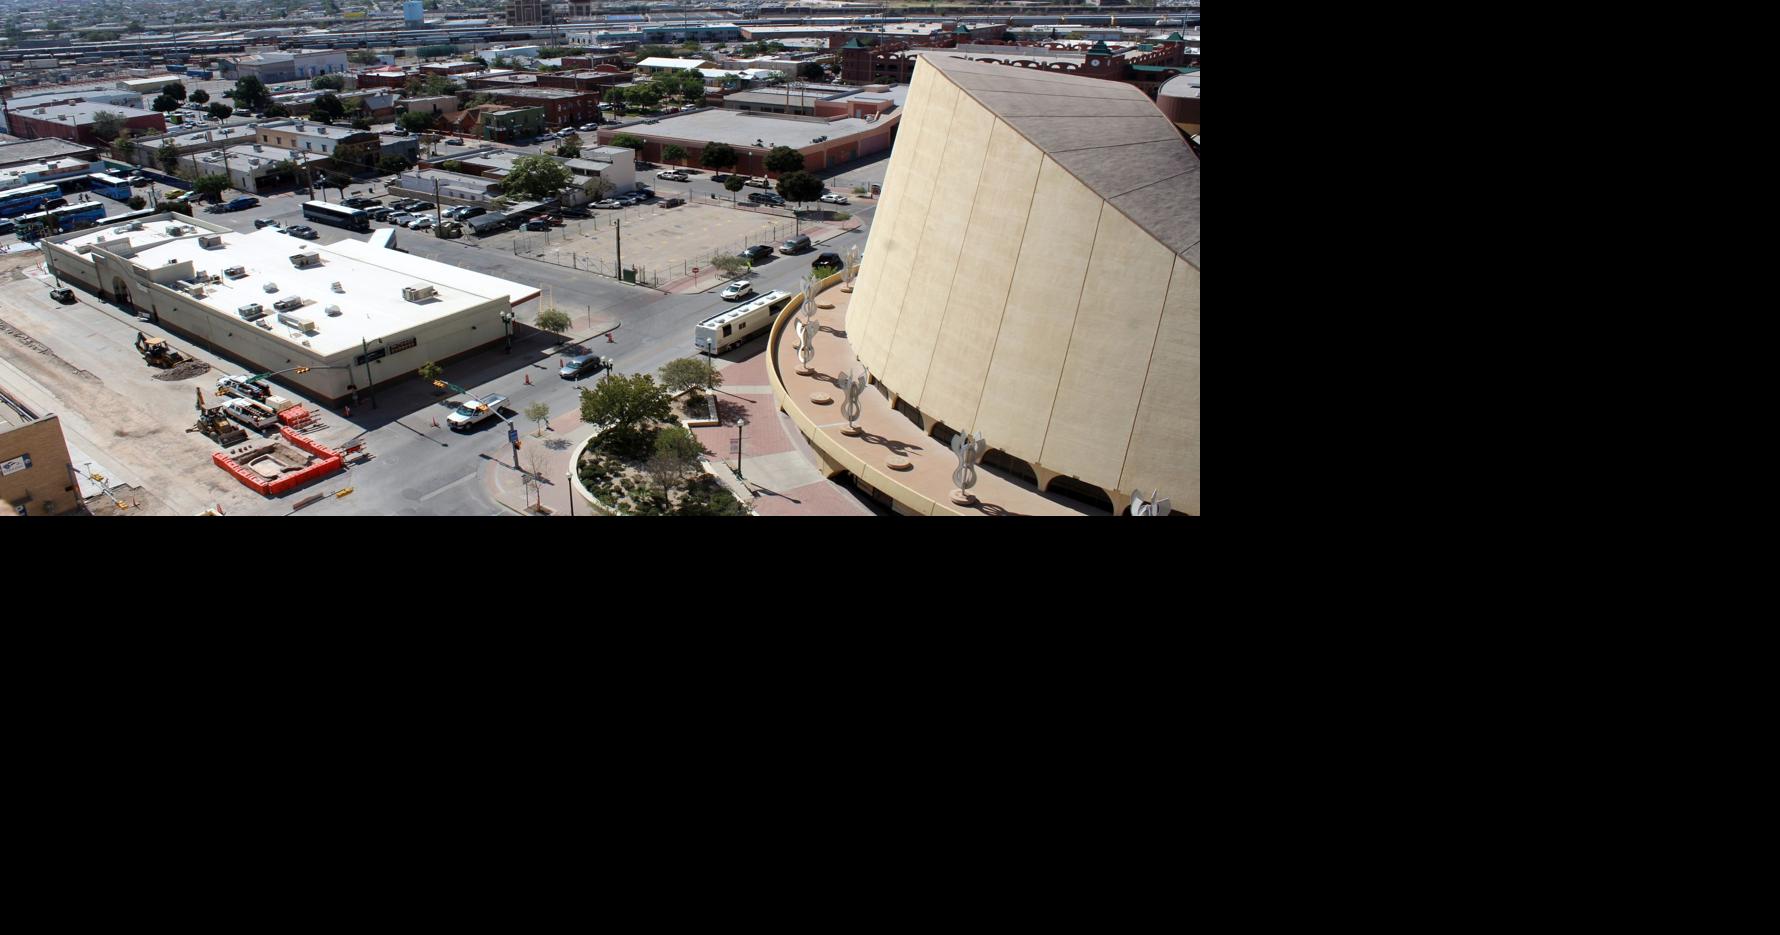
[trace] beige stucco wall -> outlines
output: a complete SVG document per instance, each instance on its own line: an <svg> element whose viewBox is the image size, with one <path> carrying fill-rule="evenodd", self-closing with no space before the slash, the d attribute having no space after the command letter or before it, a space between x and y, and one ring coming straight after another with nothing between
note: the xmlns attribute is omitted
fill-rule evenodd
<svg viewBox="0 0 1780 935"><path fill-rule="evenodd" d="M982 432L990 445L1038 466L1114 492L1156 489L1183 512L1199 513L1199 272L935 68L918 67L847 322L848 335L861 360L886 388L955 430Z"/></svg>

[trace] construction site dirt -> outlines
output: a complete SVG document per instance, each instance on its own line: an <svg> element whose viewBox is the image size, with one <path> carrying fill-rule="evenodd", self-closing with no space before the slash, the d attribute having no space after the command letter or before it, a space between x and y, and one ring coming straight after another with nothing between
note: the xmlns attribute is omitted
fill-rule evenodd
<svg viewBox="0 0 1780 935"><path fill-rule="evenodd" d="M289 507L247 488L211 463L218 443L199 433L186 431L196 420L191 379L213 369L235 373L243 366L182 343L179 350L205 370L172 377L179 369L159 370L146 365L135 344L138 331L159 335L158 328L138 320L130 310L78 289L76 304L63 306L48 296L55 284L43 270L41 254L31 251L0 256L0 282L22 272L22 281L9 281L0 293L0 384L41 412L58 414L71 455L109 477L116 487L133 489L130 515L195 515L219 506L224 513L285 513ZM95 502L89 500L89 512L111 512Z"/></svg>

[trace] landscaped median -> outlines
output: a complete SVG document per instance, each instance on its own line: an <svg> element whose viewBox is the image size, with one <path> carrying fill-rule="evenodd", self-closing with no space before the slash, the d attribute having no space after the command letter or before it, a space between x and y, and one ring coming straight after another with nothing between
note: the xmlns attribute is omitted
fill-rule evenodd
<svg viewBox="0 0 1780 935"><path fill-rule="evenodd" d="M648 374L607 376L592 390L582 390L582 418L600 427L571 452L573 494L607 515L677 515L728 516L751 515L751 510L710 474L701 457L705 452L665 390Z"/></svg>

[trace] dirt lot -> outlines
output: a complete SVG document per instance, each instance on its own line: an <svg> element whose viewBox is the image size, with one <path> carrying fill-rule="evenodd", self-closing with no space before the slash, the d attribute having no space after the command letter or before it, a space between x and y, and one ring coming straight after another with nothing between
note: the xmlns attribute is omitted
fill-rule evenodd
<svg viewBox="0 0 1780 935"><path fill-rule="evenodd" d="M126 312L76 288L77 304L62 306L47 296L54 284L41 269L41 255L32 250L0 257L0 380L44 410L61 416L66 440L77 462L89 461L115 485L128 485L142 508L131 515L192 515L219 504L229 513L267 512L269 503L214 466L209 457L219 446L201 434L184 432L196 422L194 386L202 388L209 403L217 374L238 372L241 368L174 337L168 339L178 350L210 362L212 371L189 379L162 381L153 378L163 372L146 366L133 346L138 327L153 335L163 332L139 323Z"/></svg>
<svg viewBox="0 0 1780 935"><path fill-rule="evenodd" d="M695 201L674 209L643 206L623 211L597 211L587 220L573 220L548 232L512 231L475 241L484 248L510 251L576 269L588 269L604 275L614 275L617 241L614 222L622 218L622 247L626 265L638 267L644 280L652 284L687 276L694 266L707 267L713 254L734 254L755 243L776 246L794 233L792 217L759 213Z"/></svg>

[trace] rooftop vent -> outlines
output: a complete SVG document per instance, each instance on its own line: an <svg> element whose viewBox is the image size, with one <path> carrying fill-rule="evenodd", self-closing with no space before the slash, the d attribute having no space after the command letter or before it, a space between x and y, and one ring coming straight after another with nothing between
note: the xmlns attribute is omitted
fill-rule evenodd
<svg viewBox="0 0 1780 935"><path fill-rule="evenodd" d="M235 266L224 269L224 274L231 278L238 278L245 277L247 274L243 266Z"/></svg>
<svg viewBox="0 0 1780 935"><path fill-rule="evenodd" d="M332 283L331 284L331 289L337 293L344 293L343 284L337 281Z"/></svg>
<svg viewBox="0 0 1780 935"><path fill-rule="evenodd" d="M338 316L342 314L340 307L337 305L328 305L325 309L326 313L331 317Z"/></svg>
<svg viewBox="0 0 1780 935"><path fill-rule="evenodd" d="M402 295L405 300L412 302L418 302L436 296L436 288L431 285L417 285L403 288Z"/></svg>
<svg viewBox="0 0 1780 935"><path fill-rule="evenodd" d="M300 253L289 256L289 259L295 267L300 269L320 265L321 263L321 258L318 254L312 253Z"/></svg>
<svg viewBox="0 0 1780 935"><path fill-rule="evenodd" d="M206 248L220 247L223 243L223 238L221 234L212 233L201 236L199 239L200 246Z"/></svg>
<svg viewBox="0 0 1780 935"><path fill-rule="evenodd" d="M165 233L172 236L179 236L184 234L187 230L184 226L175 224L165 227Z"/></svg>
<svg viewBox="0 0 1780 935"><path fill-rule="evenodd" d="M275 282L268 282L263 285L263 290L268 293L274 293L278 291L278 287Z"/></svg>

